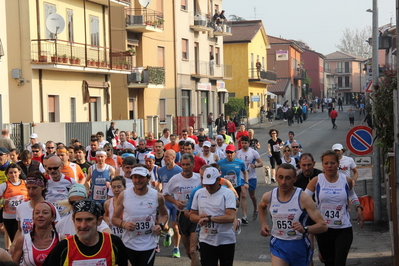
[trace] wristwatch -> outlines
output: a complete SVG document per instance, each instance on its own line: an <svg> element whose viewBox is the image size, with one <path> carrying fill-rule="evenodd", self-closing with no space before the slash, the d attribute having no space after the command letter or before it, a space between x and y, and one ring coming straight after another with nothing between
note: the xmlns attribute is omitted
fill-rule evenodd
<svg viewBox="0 0 399 266"><path fill-rule="evenodd" d="M164 230L164 223L158 223L158 224L161 228L161 230Z"/></svg>
<svg viewBox="0 0 399 266"><path fill-rule="evenodd" d="M308 233L308 228L309 227L305 226L302 228L305 230L304 234Z"/></svg>

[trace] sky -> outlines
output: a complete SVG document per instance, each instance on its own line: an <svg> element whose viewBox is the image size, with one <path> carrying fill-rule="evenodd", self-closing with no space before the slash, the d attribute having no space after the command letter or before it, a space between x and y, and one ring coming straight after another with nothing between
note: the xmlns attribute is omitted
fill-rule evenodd
<svg viewBox="0 0 399 266"><path fill-rule="evenodd" d="M264 26L267 34L277 37L304 41L312 49L324 55L334 52L338 50L335 45L339 44L345 28L362 30L368 26L372 26L372 13L365 11L372 8L373 0L335 0L331 1L323 0L282 0L278 1L272 0L224 0L222 8L225 10L226 19L231 14L242 17L247 20L262 20ZM396 8L395 4L396 0L378 0L379 18L379 26L391 23L396 24Z"/></svg>

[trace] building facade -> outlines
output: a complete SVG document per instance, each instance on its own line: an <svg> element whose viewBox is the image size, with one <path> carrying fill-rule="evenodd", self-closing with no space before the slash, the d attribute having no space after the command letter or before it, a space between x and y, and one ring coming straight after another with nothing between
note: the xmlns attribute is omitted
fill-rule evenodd
<svg viewBox="0 0 399 266"><path fill-rule="evenodd" d="M325 56L313 50L308 48L303 48L302 60L304 61L303 68L306 69L306 73L310 80L309 88L306 88L306 98L324 98L324 62Z"/></svg>
<svg viewBox="0 0 399 266"><path fill-rule="evenodd" d="M111 90L110 74L130 74L131 58L120 51L113 49L110 40L110 19L109 12L111 6L128 6L130 0L119 1L115 0L109 1L100 0L96 1L73 0L69 1L42 0L34 1L5 1L6 36L4 41L6 45L6 69L9 86L9 98L10 122L74 122L103 121L112 119L111 108Z"/></svg>
<svg viewBox="0 0 399 266"><path fill-rule="evenodd" d="M265 30L262 21L258 20L252 21L232 21L232 31L233 35L224 38L225 63L233 66L233 79L226 81L226 86L229 90L230 97L240 98L249 97L248 118L249 124L259 123L260 107L264 105L266 108L270 107L270 100L268 103L268 98L267 89L269 85L276 83L276 76L273 71L267 70L268 65L267 54L270 47L268 38Z"/></svg>
<svg viewBox="0 0 399 266"><path fill-rule="evenodd" d="M292 101L293 102L297 101L302 95L302 86L303 82L306 78L306 72L303 66L302 56L303 50L295 41L280 38L268 35L271 48L268 54L268 69L276 72L277 76L277 83L269 88L269 91L278 95L278 102L281 104L288 100L290 106Z"/></svg>
<svg viewBox="0 0 399 266"><path fill-rule="evenodd" d="M324 64L327 80L327 93L326 97L342 97L344 104L350 104L355 98L364 93L364 87L368 76L363 72L364 64L367 60L367 59L345 53L343 52L337 51L326 55Z"/></svg>

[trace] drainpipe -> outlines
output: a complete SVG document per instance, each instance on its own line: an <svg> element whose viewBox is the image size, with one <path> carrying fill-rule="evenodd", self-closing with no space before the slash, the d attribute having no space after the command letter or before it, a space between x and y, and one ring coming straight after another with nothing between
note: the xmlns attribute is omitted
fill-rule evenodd
<svg viewBox="0 0 399 266"><path fill-rule="evenodd" d="M43 92L42 73L42 69L39 69L39 87L40 107L40 119L41 123L44 122L43 97ZM41 50L41 40L40 21L40 17L39 0L36 0L36 7L37 19L36 17L37 25L37 29L38 49L38 56L40 56Z"/></svg>
<svg viewBox="0 0 399 266"><path fill-rule="evenodd" d="M85 65L87 68L87 59L88 61L87 54L87 23L86 14L87 16L86 11L86 0L83 1L84 13L84 38L85 54Z"/></svg>
<svg viewBox="0 0 399 266"><path fill-rule="evenodd" d="M175 18L176 14L175 13L175 0L173 0L173 13L172 11L173 17L173 31L174 49L174 63L175 81L175 111L176 117L178 114L178 89L179 91L178 84L178 80L177 65L177 61L176 57L177 53L176 42L176 35Z"/></svg>

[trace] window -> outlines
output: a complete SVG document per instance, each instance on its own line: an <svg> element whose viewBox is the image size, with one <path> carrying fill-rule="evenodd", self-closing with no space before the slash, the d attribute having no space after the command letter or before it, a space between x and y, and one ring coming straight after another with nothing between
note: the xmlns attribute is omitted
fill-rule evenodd
<svg viewBox="0 0 399 266"><path fill-rule="evenodd" d="M46 3L44 3L44 7L45 17L44 21L46 21L47 17L51 14L56 13L56 6L52 4ZM55 33L51 33L46 26L46 39L55 39L56 37Z"/></svg>
<svg viewBox="0 0 399 266"><path fill-rule="evenodd" d="M58 122L59 120L59 116L58 118L59 113L58 98L58 96L50 95L48 97L48 121L51 122Z"/></svg>
<svg viewBox="0 0 399 266"><path fill-rule="evenodd" d="M165 67L165 54L164 52L165 48L163 47L158 46L158 67Z"/></svg>
<svg viewBox="0 0 399 266"><path fill-rule="evenodd" d="M135 107L135 98L129 98L129 119L135 119L135 111L134 113Z"/></svg>
<svg viewBox="0 0 399 266"><path fill-rule="evenodd" d="M70 100L71 116L71 122L76 122L76 98L71 98Z"/></svg>
<svg viewBox="0 0 399 266"><path fill-rule="evenodd" d="M90 16L90 27L91 45L94 46L100 46L99 29L99 18L94 16Z"/></svg>
<svg viewBox="0 0 399 266"><path fill-rule="evenodd" d="M68 41L70 42L74 42L74 33L73 16L73 10L69 9L67 9L67 23L68 37Z"/></svg>
<svg viewBox="0 0 399 266"><path fill-rule="evenodd" d="M181 99L182 103L181 110L181 115L184 116L190 116L190 93L191 91L186 90L182 90L182 95Z"/></svg>
<svg viewBox="0 0 399 266"><path fill-rule="evenodd" d="M262 57L262 63L261 61L262 67L265 71L266 70L265 63L265 57Z"/></svg>
<svg viewBox="0 0 399 266"><path fill-rule="evenodd" d="M157 16L161 18L162 16L163 18L163 0L157 0L156 10L157 12Z"/></svg>
<svg viewBox="0 0 399 266"><path fill-rule="evenodd" d="M253 93L250 93L250 97L249 95L250 101L250 108L254 108L254 102L252 100Z"/></svg>
<svg viewBox="0 0 399 266"><path fill-rule="evenodd" d="M166 123L166 99L159 99L159 119L160 123Z"/></svg>
<svg viewBox="0 0 399 266"><path fill-rule="evenodd" d="M100 101L98 97L90 97L89 108L89 122L100 121L99 117L100 111L99 109L101 105L99 103Z"/></svg>
<svg viewBox="0 0 399 266"><path fill-rule="evenodd" d="M260 108L260 101L257 102L257 107ZM259 98L260 100L261 98L261 97L259 93L257 93L257 94Z"/></svg>
<svg viewBox="0 0 399 266"><path fill-rule="evenodd" d="M220 63L220 49L221 48L217 47L215 49L215 61L216 65L218 65L219 67Z"/></svg>
<svg viewBox="0 0 399 266"><path fill-rule="evenodd" d="M338 87L341 88L347 88L351 87L350 84L350 77L348 76L344 76L342 77L338 77Z"/></svg>
<svg viewBox="0 0 399 266"><path fill-rule="evenodd" d="M181 10L187 10L188 6L187 8L187 0L181 0Z"/></svg>
<svg viewBox="0 0 399 266"><path fill-rule="evenodd" d="M188 60L188 40L186 39L182 39L182 59L184 60Z"/></svg>
<svg viewBox="0 0 399 266"><path fill-rule="evenodd" d="M329 62L325 62L324 65L324 70L328 72L330 71L330 63Z"/></svg>
<svg viewBox="0 0 399 266"><path fill-rule="evenodd" d="M209 51L210 55L209 53L209 58L211 58L212 57L214 53L214 49L213 45L210 45L209 47Z"/></svg>

